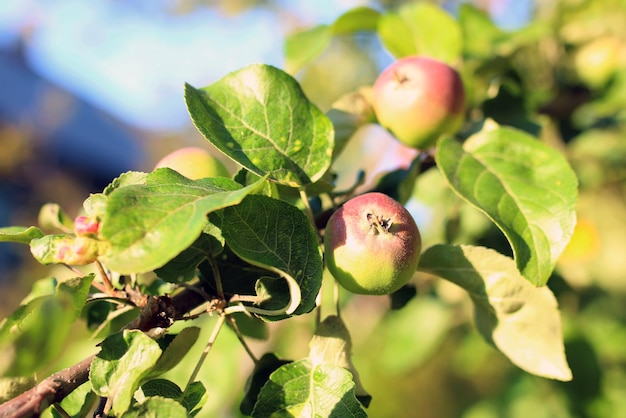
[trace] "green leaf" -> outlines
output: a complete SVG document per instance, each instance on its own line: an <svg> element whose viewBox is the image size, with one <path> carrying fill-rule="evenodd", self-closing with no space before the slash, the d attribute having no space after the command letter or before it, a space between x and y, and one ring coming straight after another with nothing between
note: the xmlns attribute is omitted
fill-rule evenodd
<svg viewBox="0 0 626 418"><path fill-rule="evenodd" d="M486 214L504 233L511 245L518 268L529 281L539 287L547 282L559 256L569 241L576 222L575 208L577 195L577 178L562 154L520 131L506 128L495 128L472 135L463 145L450 138L444 138L439 142L436 158L437 164L452 189L462 198Z"/></svg>
<svg viewBox="0 0 626 418"><path fill-rule="evenodd" d="M319 324L313 337L309 345L310 349L309 358L313 366L324 364L331 364L335 366L343 367L351 373L355 384L355 394L361 403L368 407L371 400L371 395L366 391L362 385L357 371L352 362L352 344L350 334L343 321L339 316L329 315Z"/></svg>
<svg viewBox="0 0 626 418"><path fill-rule="evenodd" d="M295 74L301 69L320 55L329 45L334 35L348 34L360 31L375 31L380 14L373 9L366 7L357 7L348 11L336 19L332 25L321 25L292 34L287 39L285 45L285 67L287 72L291 74Z"/></svg>
<svg viewBox="0 0 626 418"><path fill-rule="evenodd" d="M359 6L349 10L337 18L333 24L333 30L335 34L345 34L363 31L375 31L377 28L380 16L379 12L371 8L363 6Z"/></svg>
<svg viewBox="0 0 626 418"><path fill-rule="evenodd" d="M149 373L148 377L153 377L158 376L168 371L176 366L184 357L189 351L198 339L200 331L200 327L186 327L174 337L164 350L158 361Z"/></svg>
<svg viewBox="0 0 626 418"><path fill-rule="evenodd" d="M327 48L331 41L333 36L332 25L319 25L314 27L303 30L288 36L285 43L285 70L291 74L295 74L307 64L314 60Z"/></svg>
<svg viewBox="0 0 626 418"><path fill-rule="evenodd" d="M105 251L108 243L88 237L78 236L71 234L59 234L57 235L45 235L40 238L36 238L30 241L30 251L34 258L39 262L46 265L51 264L84 265L90 264L96 261L100 253Z"/></svg>
<svg viewBox="0 0 626 418"><path fill-rule="evenodd" d="M74 219L69 216L58 204L52 203L47 203L42 206L38 215L38 223L42 229L47 229L56 230L67 233L71 233L73 230L73 225Z"/></svg>
<svg viewBox="0 0 626 418"><path fill-rule="evenodd" d="M185 84L185 98L188 110L197 129L222 152L247 169L261 176L268 174L271 179L288 186L303 186L320 179L330 166L334 137L332 123L316 106L307 99L297 81L286 73L271 66L255 64L230 74L210 86L200 89Z"/></svg>
<svg viewBox="0 0 626 418"><path fill-rule="evenodd" d="M32 239L39 238L45 235L40 229L32 226L30 227L17 226L1 227L0 230L0 242L14 242L26 244L29 244Z"/></svg>
<svg viewBox="0 0 626 418"><path fill-rule="evenodd" d="M181 283L189 281L196 277L198 265L207 259L209 254L216 255L222 251L224 243L219 229L210 223L207 223L203 232L200 236L191 246L187 248L163 266L155 270L158 277L170 283Z"/></svg>
<svg viewBox="0 0 626 418"><path fill-rule="evenodd" d="M246 383L244 397L241 402L240 407L241 413L245 415L251 415L259 394L262 388L269 379L270 376L275 370L284 365L290 363L290 361L280 359L273 353L265 353L255 364L252 374L249 377Z"/></svg>
<svg viewBox="0 0 626 418"><path fill-rule="evenodd" d="M494 55L494 50L499 39L503 38L503 32L491 19L487 12L469 3L464 3L460 5L459 14L459 23L462 29L464 46L464 53L470 57L474 58L491 59Z"/></svg>
<svg viewBox="0 0 626 418"><path fill-rule="evenodd" d="M249 195L239 205L230 207L216 213L216 223L222 228L222 232L227 244L236 255L249 263L269 270L279 274L285 273L295 279L300 288L301 302L293 314L303 314L311 311L315 305L315 299L321 286L323 267L318 238L309 220L301 210L283 201L260 195ZM265 280L262 285L269 294L267 301L260 304L263 309L281 309L288 305L290 300L290 292L285 280L281 278L273 282Z"/></svg>
<svg viewBox="0 0 626 418"><path fill-rule="evenodd" d="M40 280L35 284L32 292L12 314L0 322L0 356L4 359L0 366L0 375L15 376L26 376L44 367L57 357L66 346L72 324L79 317L86 300L88 291L94 275L90 274L83 277L71 278L57 284L51 294L51 286L56 281L52 279Z"/></svg>
<svg viewBox="0 0 626 418"><path fill-rule="evenodd" d="M109 196L106 213L101 224L101 236L110 242L110 248L100 258L111 270L124 274L146 272L161 267L191 245L201 234L207 223L206 215L210 212L232 205L238 204L245 196L261 187L265 181L263 178L251 185L244 188L232 181L224 178L209 178L198 180L191 180L166 167L155 171L147 176L145 184L135 184L114 190Z"/></svg>
<svg viewBox="0 0 626 418"><path fill-rule="evenodd" d="M141 390L146 397L160 396L176 400L182 398L183 393L179 386L175 383L169 380L165 379L153 379L145 383L141 386Z"/></svg>
<svg viewBox="0 0 626 418"><path fill-rule="evenodd" d="M183 406L179 403L172 399L157 396L146 398L143 402L135 404L129 409L119 416L122 418L161 418L184 417L189 416Z"/></svg>
<svg viewBox="0 0 626 418"><path fill-rule="evenodd" d="M180 401L185 408L190 412L190 415L195 416L199 412L206 402L208 398L207 392L202 382L196 381L189 384L186 388L184 392Z"/></svg>
<svg viewBox="0 0 626 418"><path fill-rule="evenodd" d="M93 409L99 400L98 396L91 390L91 386L88 382L81 385L65 397L63 399L60 403L60 405L67 414L72 417L87 417L93 415ZM67 418L67 415L61 415L56 409L52 408L49 410L54 418Z"/></svg>
<svg viewBox="0 0 626 418"><path fill-rule="evenodd" d="M71 328L73 313L73 308L65 305L62 300L52 295L35 298L31 300L26 304L20 306L9 316L0 323L0 356L3 360L0 364L0 375L7 376L27 376L41 369L58 356L64 347Z"/></svg>
<svg viewBox="0 0 626 418"><path fill-rule="evenodd" d="M110 195L114 190L125 187L133 185L137 185L146 184L148 173L134 171L130 171L120 175L116 178L104 189L102 194L106 196Z"/></svg>
<svg viewBox="0 0 626 418"><path fill-rule="evenodd" d="M526 371L539 376L566 381L571 380L572 376L565 357L561 321L556 299L548 287L535 287L520 275L513 260L493 250L482 247L442 245L432 246L422 254L418 270L439 276L456 284L466 290L474 303L476 324L480 332L487 341L494 345L516 365Z"/></svg>
<svg viewBox="0 0 626 418"><path fill-rule="evenodd" d="M452 65L460 57L461 53L463 40L460 26L454 18L440 7L431 3L419 2L401 7L398 12L390 12L383 15L380 19L378 26L378 33L385 47L397 58L413 55L426 55Z"/></svg>
<svg viewBox="0 0 626 418"><path fill-rule="evenodd" d="M323 363L315 366L308 360L302 360L284 365L271 374L270 379L262 388L252 414L254 418L307 417L319 416L328 417L366 417L367 415L356 398L354 392L354 383L351 375L345 368L327 363Z"/></svg>
<svg viewBox="0 0 626 418"><path fill-rule="evenodd" d="M157 343L141 331L133 330L125 330L121 333L115 334L102 341L101 350L92 362L90 372L90 381L95 392L100 396L111 398L113 412L120 415L126 411L130 406L134 393L144 378L156 363L161 355L161 349Z"/></svg>
<svg viewBox="0 0 626 418"><path fill-rule="evenodd" d="M59 299L65 302L68 309L71 309L72 316L69 318L71 322L75 321L79 317L86 302L88 294L95 276L96 275L92 273L82 277L75 277L59 282L56 288L56 294Z"/></svg>

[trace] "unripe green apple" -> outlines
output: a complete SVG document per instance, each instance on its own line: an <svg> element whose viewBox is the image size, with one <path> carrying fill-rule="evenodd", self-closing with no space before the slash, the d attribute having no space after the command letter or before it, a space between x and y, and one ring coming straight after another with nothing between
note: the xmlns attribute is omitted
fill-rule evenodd
<svg viewBox="0 0 626 418"><path fill-rule="evenodd" d="M330 218L327 224L324 237L325 259L328 270L345 289L358 294L381 295L392 293L407 283L416 270L421 250L421 237L417 226L411 214L398 202L383 193L371 192L352 198L337 210Z"/></svg>
<svg viewBox="0 0 626 418"><path fill-rule="evenodd" d="M221 176L226 177L230 177L228 170L221 161L204 149L196 147L187 147L176 150L162 158L156 165L154 169L165 167L171 168L186 177L192 179L196 179Z"/></svg>
<svg viewBox="0 0 626 418"><path fill-rule="evenodd" d="M444 63L428 57L410 56L395 61L380 74L373 87L372 105L379 123L392 132L399 141L413 148L424 150L433 146L440 135L447 133L453 134L458 131L464 121L465 93L462 81L457 71Z"/></svg>
<svg viewBox="0 0 626 418"><path fill-rule="evenodd" d="M588 85L595 88L601 87L609 81L620 65L621 55L623 47L619 40L613 37L601 37L579 47L574 56L574 63L575 69L580 79Z"/></svg>

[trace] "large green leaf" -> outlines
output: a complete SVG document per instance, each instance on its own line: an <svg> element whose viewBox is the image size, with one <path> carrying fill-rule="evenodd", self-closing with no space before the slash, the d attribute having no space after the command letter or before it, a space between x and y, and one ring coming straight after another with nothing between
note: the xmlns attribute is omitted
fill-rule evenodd
<svg viewBox="0 0 626 418"><path fill-rule="evenodd" d="M388 12L380 18L378 26L378 33L385 47L397 58L413 55L425 55L452 64L460 57L463 39L460 26L454 18L439 6L426 2L410 3L402 7L396 12Z"/></svg>
<svg viewBox="0 0 626 418"><path fill-rule="evenodd" d="M100 259L113 271L126 274L146 272L162 266L191 245L201 234L207 223L206 215L210 212L232 205L236 205L248 194L260 188L264 182L264 178L244 188L232 181L224 178L209 178L198 180L191 180L170 169L161 168L147 176L145 184L134 184L114 190L108 197L106 212L101 225L101 236L109 242L110 246Z"/></svg>
<svg viewBox="0 0 626 418"><path fill-rule="evenodd" d="M334 136L332 123L316 106L307 99L297 81L286 73L272 66L255 64L230 74L210 86L200 89L185 84L185 98L188 110L197 129L222 152L247 169L261 176L268 174L271 179L288 186L303 186L320 179L330 166Z"/></svg>
<svg viewBox="0 0 626 418"><path fill-rule="evenodd" d="M92 362L90 370L90 381L94 391L100 396L111 398L113 411L116 415L124 413L129 408L135 392L145 377L160 358L162 352L158 343L139 330L125 330L121 333L115 334L102 341L101 350Z"/></svg>
<svg viewBox="0 0 626 418"><path fill-rule="evenodd" d="M314 365L307 359L284 365L272 373L269 380L262 388L252 414L254 418L309 417L366 417L367 415L356 398L354 391L355 385L349 372L342 367L327 363Z"/></svg>
<svg viewBox="0 0 626 418"><path fill-rule="evenodd" d="M520 275L513 260L493 250L482 247L442 245L436 245L425 251L420 260L419 270L436 275L452 282L466 290L474 303L477 328L486 340L494 345L519 367L531 373L544 377L566 381L571 380L572 376L565 357L561 321L556 299L548 287L535 287Z"/></svg>
<svg viewBox="0 0 626 418"><path fill-rule="evenodd" d="M522 132L508 128L494 128L479 132L471 137L462 145L451 138L443 138L439 143L436 157L437 165L453 190L461 197L483 212L502 230L512 246L518 268L531 283L539 286L547 282L559 256L571 237L576 220L575 209L577 194L577 178L562 154Z"/></svg>
<svg viewBox="0 0 626 418"><path fill-rule="evenodd" d="M334 23L330 25L319 25L291 35L287 38L285 46L285 69L291 74L297 73L301 68L315 59L326 49L335 35L347 34L359 31L375 31L377 26L378 19L380 15L376 10L366 7L357 7L348 11L336 19Z"/></svg>
<svg viewBox="0 0 626 418"><path fill-rule="evenodd" d="M226 208L215 214L219 218L217 223L222 229L223 236L227 244L238 257L252 264L272 271L285 273L295 279L300 288L301 301L294 314L306 313L314 309L316 297L321 285L323 268L318 239L310 221L303 212L294 206L283 201L260 195L249 195L239 205ZM258 288L264 293L267 300L261 306L267 309L277 310L285 307L290 302L290 292L285 281L281 279L274 280L264 279Z"/></svg>

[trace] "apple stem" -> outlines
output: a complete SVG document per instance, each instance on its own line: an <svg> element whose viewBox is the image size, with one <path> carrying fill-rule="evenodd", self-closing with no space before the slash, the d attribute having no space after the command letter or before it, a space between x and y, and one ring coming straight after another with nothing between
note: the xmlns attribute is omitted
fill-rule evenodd
<svg viewBox="0 0 626 418"><path fill-rule="evenodd" d="M388 233L391 227L392 223L391 217L386 219L380 216L376 215L372 213L367 213L366 217L370 223L372 231L373 229L377 233Z"/></svg>

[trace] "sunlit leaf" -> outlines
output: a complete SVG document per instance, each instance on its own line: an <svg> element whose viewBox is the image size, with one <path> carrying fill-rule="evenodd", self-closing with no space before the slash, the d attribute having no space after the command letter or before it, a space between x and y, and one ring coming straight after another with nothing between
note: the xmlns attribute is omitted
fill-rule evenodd
<svg viewBox="0 0 626 418"><path fill-rule="evenodd" d="M163 353L150 372L148 377L153 377L158 376L175 367L185 356L193 346L199 337L200 331L200 327L187 327L174 336L167 336L172 338L164 349L162 346ZM164 340L163 337L160 342Z"/></svg>
<svg viewBox="0 0 626 418"><path fill-rule="evenodd" d="M396 12L389 12L381 16L378 27L378 33L385 47L397 58L413 55L425 55L442 61L451 64L458 59L461 53L463 39L460 26L453 17L440 7L434 4L425 2L410 3L402 7Z"/></svg>
<svg viewBox="0 0 626 418"><path fill-rule="evenodd" d="M0 242L14 242L26 244L29 244L32 239L39 238L44 236L43 232L38 228L31 226L32 227L12 226L0 228Z"/></svg>
<svg viewBox="0 0 626 418"><path fill-rule="evenodd" d="M237 256L254 265L287 273L299 284L302 299L294 314L308 313L315 305L315 299L321 285L323 268L318 239L310 221L303 212L294 206L282 201L264 196L249 195L239 205L230 207L216 213L216 223L222 228L222 232L227 244ZM290 302L289 291L283 278L275 280L275 284L267 280L264 285L269 300L261 305L266 309L279 309L284 307Z"/></svg>
<svg viewBox="0 0 626 418"><path fill-rule="evenodd" d="M319 56L330 44L333 34L332 26L328 25L320 25L291 34L287 38L285 44L285 68L288 73L295 74L303 67Z"/></svg>
<svg viewBox="0 0 626 418"><path fill-rule="evenodd" d="M288 36L285 45L285 67L288 73L295 74L303 67L308 64L320 55L330 44L333 36L352 33L360 31L375 31L378 22L379 14L376 10L366 7L357 7L348 11L337 18L333 24L329 25L320 25L292 34Z"/></svg>
<svg viewBox="0 0 626 418"><path fill-rule="evenodd" d="M496 41L503 36L503 32L491 19L487 12L470 3L464 3L460 5L459 14L459 23L462 29L464 53L473 59L478 57L486 59L492 58L494 49L496 45Z"/></svg>
<svg viewBox="0 0 626 418"><path fill-rule="evenodd" d="M188 110L197 129L222 152L247 169L261 176L268 174L271 179L288 186L302 186L319 180L330 166L334 137L332 123L316 106L307 99L297 81L286 73L272 66L255 64L230 74L210 86L200 89L185 84L185 98Z"/></svg>
<svg viewBox="0 0 626 418"><path fill-rule="evenodd" d="M351 373L355 386L355 396L365 407L369 406L372 397L365 389L360 380L359 375L352 362L352 343L349 331L341 318L335 315L330 315L323 320L318 326L310 343L309 359L314 367L326 363L345 368Z"/></svg>
<svg viewBox="0 0 626 418"><path fill-rule="evenodd" d="M56 297L64 301L67 307L72 309L73 313L70 319L72 322L77 319L80 315L87 299L91 284L95 277L94 273L80 277L75 277L61 281L56 285Z"/></svg>
<svg viewBox="0 0 626 418"><path fill-rule="evenodd" d="M535 287L522 277L518 271L513 260L493 250L482 247L442 245L435 245L424 252L420 260L419 270L441 277L454 283L466 290L474 303L477 328L486 340L494 345L516 365L526 371L544 377L566 381L571 380L572 376L565 357L560 314L555 297L548 287Z"/></svg>
<svg viewBox="0 0 626 418"><path fill-rule="evenodd" d="M38 281L46 286L35 286L33 291L12 314L0 322L0 355L4 359L0 364L0 375L13 376L26 376L45 366L59 355L66 345L72 325L79 315L84 305L91 282L95 276L92 274L82 277L71 278L56 284L52 293L50 286L56 282L52 280Z"/></svg>
<svg viewBox="0 0 626 418"><path fill-rule="evenodd" d="M101 350L92 362L90 370L90 381L95 392L99 395L112 399L112 410L117 414L123 414L130 406L134 393L139 386L142 380L156 363L161 355L161 350L156 342L141 331L135 330L125 330L121 333L115 334L102 341Z"/></svg>
<svg viewBox="0 0 626 418"><path fill-rule="evenodd" d="M465 200L485 213L503 232L511 244L519 270L532 283L539 286L547 282L558 258L570 239L576 221L575 208L577 193L577 178L562 154L520 131L506 128L495 128L480 132L471 137L462 145L451 138L444 138L440 141L436 155L437 165L454 191Z"/></svg>
<svg viewBox="0 0 626 418"><path fill-rule="evenodd" d="M101 223L101 236L110 243L110 248L101 258L108 268L120 273L137 273L149 271L162 266L192 244L201 234L207 223L206 215L210 212L232 205L236 205L248 194L253 192L263 185L264 179L244 188L229 179L223 178L209 178L198 180L190 180L167 168L161 168L148 175L145 184L135 184L114 190L108 197L106 214Z"/></svg>
<svg viewBox="0 0 626 418"><path fill-rule="evenodd" d="M157 418L185 417L188 416L185 408L179 403L172 399L156 396L147 398L141 403L134 404L131 408L120 415L120 418L146 418L144 417Z"/></svg>
<svg viewBox="0 0 626 418"><path fill-rule="evenodd" d="M73 218L68 215L61 207L60 205L53 203L45 203L40 209L38 216L38 225L45 230L56 230L67 233L73 232Z"/></svg>
<svg viewBox="0 0 626 418"><path fill-rule="evenodd" d="M367 415L356 398L354 392L354 384L351 374L344 368L327 363L323 363L315 366L308 360L302 360L284 365L271 374L270 379L262 388L252 414L254 418L305 417L322 416L353 417L366 417Z"/></svg>
<svg viewBox="0 0 626 418"><path fill-rule="evenodd" d="M76 236L73 234L60 234L56 235L45 235L30 241L30 251L34 258L39 262L46 265L50 264L85 265L93 263L101 252L104 252L109 243L84 236Z"/></svg>

